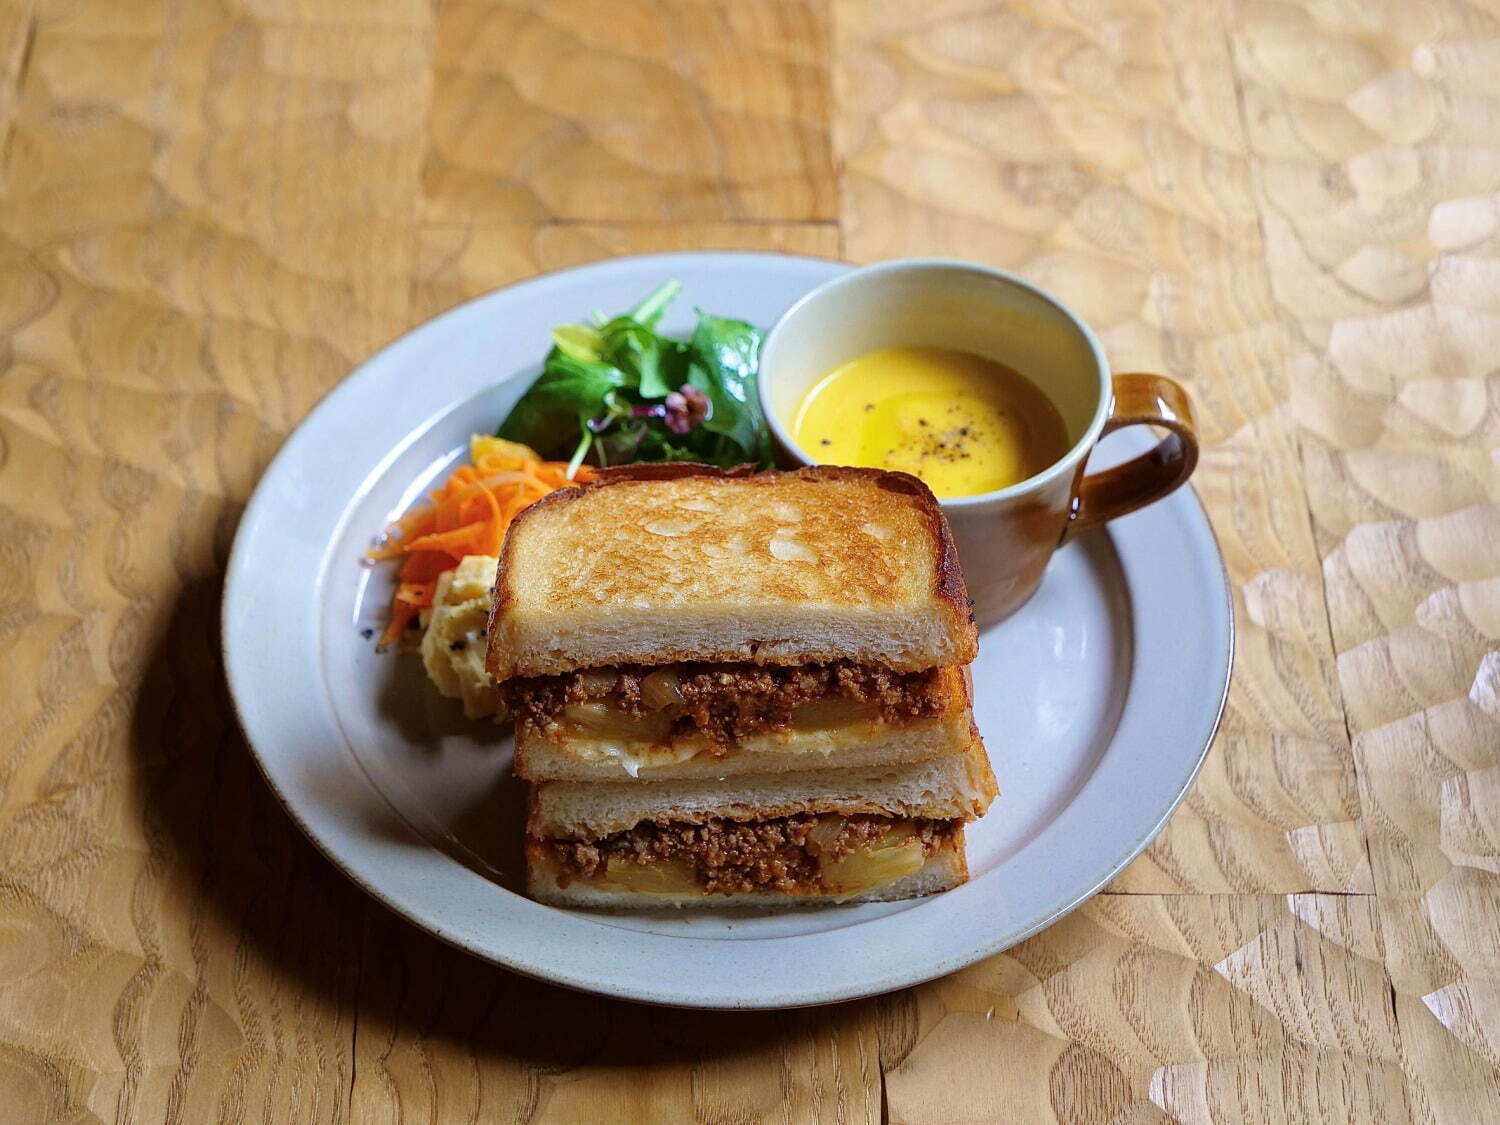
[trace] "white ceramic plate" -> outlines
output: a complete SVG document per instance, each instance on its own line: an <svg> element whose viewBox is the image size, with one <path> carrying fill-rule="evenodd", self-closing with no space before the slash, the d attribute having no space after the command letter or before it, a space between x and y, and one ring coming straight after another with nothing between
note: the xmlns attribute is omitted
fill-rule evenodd
<svg viewBox="0 0 1500 1125"><path fill-rule="evenodd" d="M1016 617L984 633L974 673L977 718L1004 793L968 835L971 882L947 894L914 902L769 911L586 913L544 907L520 895L520 785L509 777L511 745L497 727L464 721L458 706L426 687L418 658L378 654L362 632L383 627L391 569L367 570L359 560L374 535L456 462L471 431L491 431L538 371L554 325L625 308L669 276L686 287L663 328L686 333L694 305L768 326L800 295L847 267L821 260L755 254L693 253L617 260L544 276L471 302L411 332L356 370L307 417L270 466L243 517L230 563L223 610L225 663L242 724L270 783L297 822L339 867L386 905L461 948L518 971L576 988L661 1004L719 1008L771 1008L814 1004L879 993L945 974L1023 940L1086 900L1144 848L1185 794L1208 748L1226 697L1233 623L1220 557L1204 513L1188 489L1059 551L1038 594Z"/></svg>

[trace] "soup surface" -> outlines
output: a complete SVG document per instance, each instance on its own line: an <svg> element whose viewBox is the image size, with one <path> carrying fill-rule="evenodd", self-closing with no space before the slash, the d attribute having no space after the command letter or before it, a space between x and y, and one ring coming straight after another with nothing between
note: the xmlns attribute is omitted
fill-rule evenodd
<svg viewBox="0 0 1500 1125"><path fill-rule="evenodd" d="M1065 454L1069 446L1064 424L1053 402L1028 378L996 361L961 350L923 347L896 347L866 353L831 370L810 388L793 415L792 436L817 461L904 471L920 477L939 498L975 495L1008 487L1042 471Z"/></svg>

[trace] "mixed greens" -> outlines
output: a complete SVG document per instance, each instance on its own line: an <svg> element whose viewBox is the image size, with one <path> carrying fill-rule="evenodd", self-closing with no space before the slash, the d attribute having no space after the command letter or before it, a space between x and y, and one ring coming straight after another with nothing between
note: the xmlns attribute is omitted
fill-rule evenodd
<svg viewBox="0 0 1500 1125"><path fill-rule="evenodd" d="M499 428L496 436L530 446L544 458L569 459L570 473L586 460L601 466L640 461L698 461L726 467L747 463L769 467L772 448L755 387L762 333L745 322L713 316L698 310L696 329L686 342L660 335L656 329L671 302L681 291L680 282L668 281L626 312L606 321L596 313L594 324L568 324L556 328L541 376L519 400Z"/></svg>

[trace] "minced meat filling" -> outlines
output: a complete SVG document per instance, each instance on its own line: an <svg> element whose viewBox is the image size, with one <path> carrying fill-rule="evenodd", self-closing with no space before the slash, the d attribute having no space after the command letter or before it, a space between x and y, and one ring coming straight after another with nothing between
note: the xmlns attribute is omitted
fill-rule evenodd
<svg viewBox="0 0 1500 1125"><path fill-rule="evenodd" d="M562 737L564 709L581 703L602 702L633 720L670 718L672 734L697 729L726 744L751 733L785 729L793 723L793 711L806 704L833 699L871 705L889 723L937 715L946 703L939 668L900 673L884 666L840 661L796 666L759 665L744 663L675 665L670 668L628 667L593 669L557 676L513 679L503 686L517 722L554 737ZM650 675L668 672L674 688L663 706L661 693L642 692Z"/></svg>
<svg viewBox="0 0 1500 1125"><path fill-rule="evenodd" d="M557 882L564 887L574 879L593 880L605 875L611 857L645 865L660 861L681 861L692 867L705 893L742 893L760 891L807 894L821 891L820 864L840 859L879 840L892 829L904 829L920 842L925 856L933 854L948 844L960 824L958 820L900 819L870 815L842 817L835 836L824 832L810 839L820 818L815 813L798 815L749 823L717 819L700 824L644 822L632 829L592 841L548 840L547 844L560 869Z"/></svg>

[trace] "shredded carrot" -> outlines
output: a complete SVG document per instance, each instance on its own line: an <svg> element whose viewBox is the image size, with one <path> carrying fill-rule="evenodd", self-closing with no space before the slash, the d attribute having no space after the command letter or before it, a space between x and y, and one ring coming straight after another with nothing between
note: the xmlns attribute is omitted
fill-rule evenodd
<svg viewBox="0 0 1500 1125"><path fill-rule="evenodd" d="M470 464L458 467L431 496L431 503L419 506L388 526L378 543L366 555L370 561L403 558L398 585L392 600L389 622L380 642L384 647L400 639L413 620L432 606L439 576L472 555L499 555L509 524L520 511L548 493L583 482L591 475L588 466L579 466L570 480L565 462L543 462L531 448L497 438L475 435L470 441Z"/></svg>

